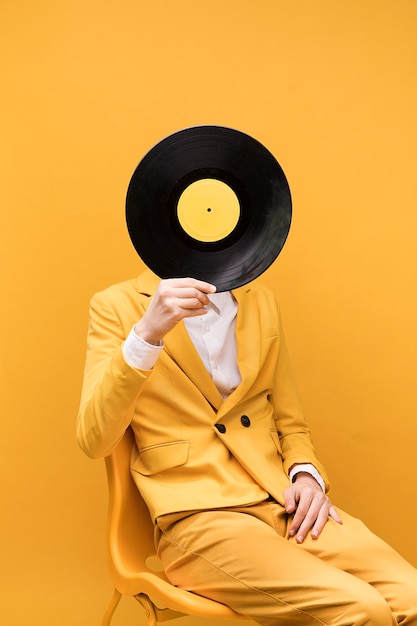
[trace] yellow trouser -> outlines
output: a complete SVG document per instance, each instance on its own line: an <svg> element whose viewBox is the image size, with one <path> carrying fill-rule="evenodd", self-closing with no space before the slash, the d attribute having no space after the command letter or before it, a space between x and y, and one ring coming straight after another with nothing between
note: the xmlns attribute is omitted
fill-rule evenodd
<svg viewBox="0 0 417 626"><path fill-rule="evenodd" d="M173 522L172 515L159 519L155 534L158 551L168 577L173 584L223 603L264 626L326 625L339 626L392 626L397 624L417 626L417 571L390 547L368 530L362 522L342 512L343 526L329 520L317 541L309 537L300 545L288 537L289 518L281 505L268 501L251 507L198 512Z"/></svg>

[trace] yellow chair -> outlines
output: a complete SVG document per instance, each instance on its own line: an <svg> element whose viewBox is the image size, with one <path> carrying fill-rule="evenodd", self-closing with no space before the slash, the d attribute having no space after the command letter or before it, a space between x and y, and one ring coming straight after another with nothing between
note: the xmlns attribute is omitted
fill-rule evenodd
<svg viewBox="0 0 417 626"><path fill-rule="evenodd" d="M132 429L128 428L124 436L112 454L105 459L109 492L108 519L107 535L110 573L115 589L103 618L102 626L109 626L115 610L122 596L133 596L145 609L148 619L148 626L156 626L157 622L164 621L187 615L217 619L237 619L248 620L224 605L176 587L171 584L164 574L155 553L153 537L153 525L147 508L131 476L130 469L130 457L134 438Z"/></svg>

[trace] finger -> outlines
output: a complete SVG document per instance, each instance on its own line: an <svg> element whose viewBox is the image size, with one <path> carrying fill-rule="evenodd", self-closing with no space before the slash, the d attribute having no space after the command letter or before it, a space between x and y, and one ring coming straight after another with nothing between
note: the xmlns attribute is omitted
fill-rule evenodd
<svg viewBox="0 0 417 626"><path fill-rule="evenodd" d="M330 508L329 513L329 517L330 517L338 523L341 524L343 524L343 520L342 520L334 506L332 505Z"/></svg>
<svg viewBox="0 0 417 626"><path fill-rule="evenodd" d="M195 285L198 290L203 292L206 293L211 294L216 292L216 286L210 283L203 281L196 280L197 284Z"/></svg>
<svg viewBox="0 0 417 626"><path fill-rule="evenodd" d="M317 521L317 513L313 509L309 509L308 513L305 516L302 522L299 526L295 534L297 543L302 543L310 530L314 527L314 525Z"/></svg>
<svg viewBox="0 0 417 626"><path fill-rule="evenodd" d="M189 306L180 306L179 309L180 313L179 317L182 318L202 316L208 314L208 309L207 305L202 305L200 302L199 305L195 305L190 304Z"/></svg>
<svg viewBox="0 0 417 626"><path fill-rule="evenodd" d="M303 524L306 525L306 519L308 524L308 519L312 516L311 511L311 505L312 499L307 499L304 495L303 499L298 502L297 508L289 530L289 535L291 536L300 535L303 539L305 535L305 530L303 533ZM307 532L311 527L312 523L307 529ZM314 518L311 522L314 523Z"/></svg>
<svg viewBox="0 0 417 626"><path fill-rule="evenodd" d="M294 488L290 487L284 491L284 505L287 513L289 514L293 513L296 509L296 504Z"/></svg>
<svg viewBox="0 0 417 626"><path fill-rule="evenodd" d="M209 283L191 278L181 278L177 279L165 279L160 282L156 291L153 299L156 300L160 299L162 302L169 303L177 297L197 296L206 298L208 293L214 293L216 290L215 286Z"/></svg>
<svg viewBox="0 0 417 626"><path fill-rule="evenodd" d="M209 299L205 293L195 290L187 292L185 291L181 293L176 295L174 305L175 305L183 309L207 309L210 302Z"/></svg>
<svg viewBox="0 0 417 626"><path fill-rule="evenodd" d="M189 287L194 288L204 293L216 293L216 286L210 283L203 281L190 277L185 278L170 279L166 282L169 282L171 286L176 287L183 287L187 288Z"/></svg>
<svg viewBox="0 0 417 626"><path fill-rule="evenodd" d="M290 535L297 535L296 539L298 543L302 543L309 532L314 529L319 535L328 517L329 505L328 500L322 493L318 494L316 492L310 493L304 490L302 497L299 501L297 511L294 517L293 523L290 529Z"/></svg>
<svg viewBox="0 0 417 626"><path fill-rule="evenodd" d="M311 531L311 536L315 541L319 537L322 531L328 520L329 512L327 506L323 506L320 511L314 524Z"/></svg>
<svg viewBox="0 0 417 626"><path fill-rule="evenodd" d="M187 287L176 287L170 286L163 289L159 295L159 301L163 311L176 315L178 312L182 316L181 311L191 309L203 309L208 306L209 300L206 293L200 291L195 288ZM155 306L157 306L157 301L155 298Z"/></svg>

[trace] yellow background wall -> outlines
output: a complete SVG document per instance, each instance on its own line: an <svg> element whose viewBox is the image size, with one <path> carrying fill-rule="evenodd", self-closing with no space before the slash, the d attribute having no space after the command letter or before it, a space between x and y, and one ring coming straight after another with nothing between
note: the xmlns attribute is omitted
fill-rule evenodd
<svg viewBox="0 0 417 626"><path fill-rule="evenodd" d="M142 267L128 239L124 219L124 199L129 178L143 154L161 138L188 125L213 124L231 126L255 136L277 156L289 180L295 205L291 235L277 263L261 278L281 297L287 336L300 390L318 450L332 477L334 501L362 518L417 566L416 431L417 274L416 226L417 3L413 0L210 0L143 1L137 0L2 0L0 14L2 58L1 135L1 419L0 612L7 626L37 625L88 626L99 623L110 589L103 548L107 494L103 463L87 460L75 445L74 427L83 370L88 301L94 290L136 274ZM139 607L126 601L115 618L114 625L146 624Z"/></svg>

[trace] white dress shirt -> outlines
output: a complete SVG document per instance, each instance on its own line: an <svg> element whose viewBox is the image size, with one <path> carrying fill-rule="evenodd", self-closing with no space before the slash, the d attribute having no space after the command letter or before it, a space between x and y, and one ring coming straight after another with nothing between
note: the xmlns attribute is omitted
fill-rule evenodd
<svg viewBox="0 0 417 626"><path fill-rule="evenodd" d="M210 303L206 314L202 316L186 318L184 322L188 333L200 357L223 398L227 397L241 382L241 378L237 363L237 357L235 335L237 303L230 292L220 292L208 296Z"/></svg>
<svg viewBox="0 0 417 626"><path fill-rule="evenodd" d="M238 307L232 293L228 291L208 295L210 301L206 315L185 318L184 323L188 333L201 359L223 398L227 397L241 382L241 378L237 363L237 356L235 336L236 316ZM153 368L163 348L163 344L157 346L149 344L136 334L133 327L122 347L124 356L127 364L138 369L149 370ZM300 472L306 472L313 476L325 492L324 481L314 466L310 464L302 464L294 467L290 473L290 481L294 482L296 475Z"/></svg>

